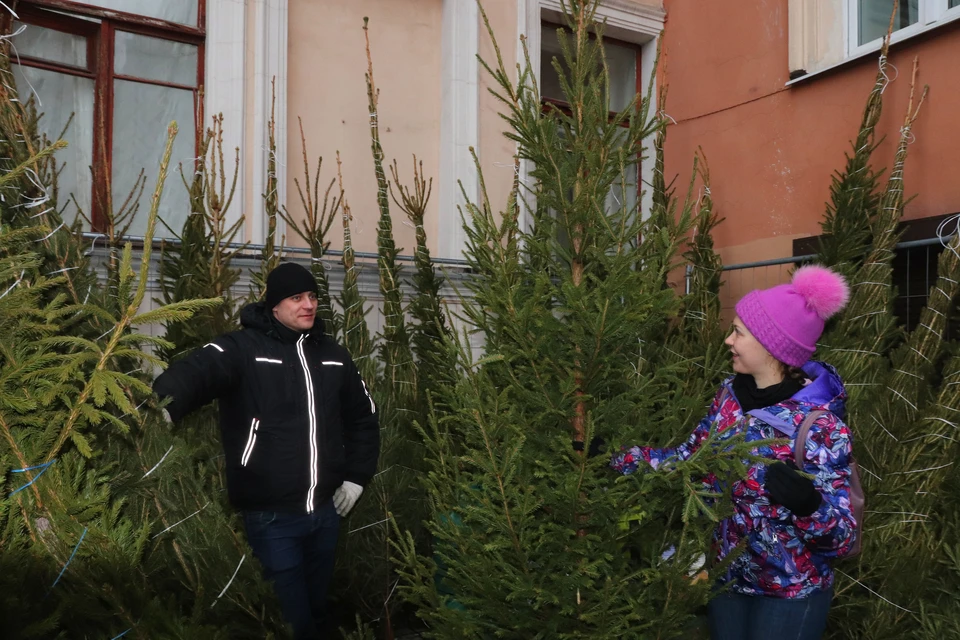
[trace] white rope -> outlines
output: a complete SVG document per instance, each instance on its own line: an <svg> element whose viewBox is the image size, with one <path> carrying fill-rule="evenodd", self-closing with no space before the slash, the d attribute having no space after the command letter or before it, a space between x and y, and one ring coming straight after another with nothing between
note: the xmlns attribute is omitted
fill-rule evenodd
<svg viewBox="0 0 960 640"><path fill-rule="evenodd" d="M892 475L906 475L931 471L942 469L950 466L954 464L954 462L950 462L943 465L928 468L924 469L907 471L899 472L893 472Z"/></svg>
<svg viewBox="0 0 960 640"><path fill-rule="evenodd" d="M211 610L219 600L225 593L235 578L238 573L240 568L245 560L246 554L244 554L241 559L237 567L232 576L224 588L211 605Z"/></svg>
<svg viewBox="0 0 960 640"><path fill-rule="evenodd" d="M885 598L875 591L871 589L858 580L838 569L835 569L837 572L858 584L872 594L878 597L885 602L897 608L909 613L914 613L914 612L901 606L896 604Z"/></svg>
<svg viewBox="0 0 960 640"><path fill-rule="evenodd" d="M193 517L199 513L207 507L210 503L208 502L202 507L193 513L174 524L168 527L162 531L154 535L151 539L154 539L166 532L172 529L185 521Z"/></svg>
<svg viewBox="0 0 960 640"><path fill-rule="evenodd" d="M160 465L170 453L174 447L172 444L167 451L157 463L148 471L142 476L142 479L150 475L153 471L157 469Z"/></svg>

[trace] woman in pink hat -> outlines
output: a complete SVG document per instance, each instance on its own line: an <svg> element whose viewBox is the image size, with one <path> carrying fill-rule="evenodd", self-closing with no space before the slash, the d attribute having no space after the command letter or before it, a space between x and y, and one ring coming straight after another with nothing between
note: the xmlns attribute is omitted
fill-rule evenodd
<svg viewBox="0 0 960 640"><path fill-rule="evenodd" d="M610 465L621 474L631 474L642 464L656 469L670 460L687 460L713 432L745 436L747 441L779 439L782 444L757 446L752 453L775 462L751 465L745 477L731 485L735 512L717 528L714 541L718 561L740 545L745 551L735 558L722 582L726 587L708 605L712 640L816 640L823 635L832 596L834 576L830 563L852 551L858 527L851 505L851 433L844 421L846 392L834 367L811 359L826 320L844 307L850 294L843 277L821 266L805 266L796 272L791 283L749 293L738 304L731 334L724 341L731 351L735 375L722 383L707 414L686 442L675 448L630 447L615 455ZM819 414L811 424L801 453L804 476L794 464L796 435L811 411ZM718 493L722 487L715 476L705 480Z"/></svg>

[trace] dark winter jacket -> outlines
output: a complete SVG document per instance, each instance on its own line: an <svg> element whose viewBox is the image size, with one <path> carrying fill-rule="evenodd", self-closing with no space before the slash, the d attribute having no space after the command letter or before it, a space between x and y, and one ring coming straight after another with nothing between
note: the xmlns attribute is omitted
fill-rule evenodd
<svg viewBox="0 0 960 640"><path fill-rule="evenodd" d="M171 365L153 384L159 398L173 398L167 408L174 422L214 399L219 399L220 428L226 460L227 484L231 503L239 509L311 513L345 480L364 486L375 473L379 449L379 429L376 407L349 353L324 333L319 318L311 332L295 332L277 323L261 302L245 307L241 314L242 330L224 335Z"/></svg>

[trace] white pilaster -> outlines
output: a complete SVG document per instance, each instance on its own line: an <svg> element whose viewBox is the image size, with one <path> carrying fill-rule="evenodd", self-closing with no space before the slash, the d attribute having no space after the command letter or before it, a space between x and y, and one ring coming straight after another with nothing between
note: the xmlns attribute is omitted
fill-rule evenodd
<svg viewBox="0 0 960 640"><path fill-rule="evenodd" d="M240 148L240 164L235 196L227 215L228 225L243 216L244 200L244 171L246 156L243 141L246 125L244 109L245 99L245 55L244 44L246 32L245 10L245 0L207 0L206 10L205 81L204 129L210 126L214 116L222 113L224 117L223 144L228 183L234 166L234 150Z"/></svg>
<svg viewBox="0 0 960 640"><path fill-rule="evenodd" d="M269 158L269 134L268 127L272 108L275 117L276 171L279 206L284 205L286 200L287 100L287 58L288 0L249 0L253 7L254 31L254 106L253 121L255 146L249 150L252 161L252 185L253 205L251 215L253 233L250 242L261 243L266 239L267 224L264 208L263 195L266 190L266 174ZM285 225L278 219L275 242L279 243ZM275 105L273 101L275 81Z"/></svg>
<svg viewBox="0 0 960 640"><path fill-rule="evenodd" d="M438 255L445 258L462 258L466 240L458 208L465 203L458 182L462 183L467 198L472 202L477 202L479 197L479 183L476 169L470 151L471 146L479 153L479 64L477 58L479 42L479 13L477 3L472 0L443 0L442 9L441 129L440 142Z"/></svg>

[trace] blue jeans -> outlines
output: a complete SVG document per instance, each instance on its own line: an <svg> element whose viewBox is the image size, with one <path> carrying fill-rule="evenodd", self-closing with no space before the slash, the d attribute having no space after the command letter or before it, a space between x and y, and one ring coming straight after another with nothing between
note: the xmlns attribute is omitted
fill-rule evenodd
<svg viewBox="0 0 960 640"><path fill-rule="evenodd" d="M825 630L833 592L829 590L817 592L809 597L790 599L744 595L728 591L713 598L708 605L710 632L711 640L820 640Z"/></svg>
<svg viewBox="0 0 960 640"><path fill-rule="evenodd" d="M331 499L319 507L311 514L303 514L257 511L244 511L243 517L249 543L254 554L263 566L264 577L272 582L285 619L292 626L296 640L322 638L327 615L326 608L327 595L333 572L340 522L340 517L336 512Z"/></svg>

